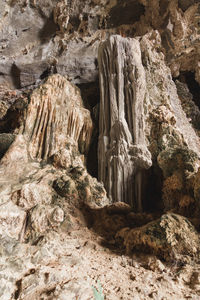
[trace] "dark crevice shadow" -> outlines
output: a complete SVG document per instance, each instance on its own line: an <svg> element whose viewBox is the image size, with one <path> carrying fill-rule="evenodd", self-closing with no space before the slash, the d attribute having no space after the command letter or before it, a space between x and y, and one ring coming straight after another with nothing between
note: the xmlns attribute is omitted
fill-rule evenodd
<svg viewBox="0 0 200 300"><path fill-rule="evenodd" d="M98 150L98 146L99 126L99 111L100 93L99 84L98 80L96 81L91 83L79 84L78 87L80 88L81 94L84 104L85 107L89 110L90 110L94 126L93 133L90 146L89 151L87 155L87 161L86 163L89 174L97 178L98 176L98 158L97 154Z"/></svg>
<svg viewBox="0 0 200 300"><path fill-rule="evenodd" d="M162 192L163 180L164 180L163 176L162 171L156 163L154 163L152 167L146 170L144 170L143 179L143 192L142 203L143 211L148 212L163 212L164 208L163 202L162 199Z"/></svg>
<svg viewBox="0 0 200 300"><path fill-rule="evenodd" d="M52 75L57 73L57 69L55 65L49 65L51 66L47 67L48 68L44 70L40 76L40 79L43 80Z"/></svg>
<svg viewBox="0 0 200 300"><path fill-rule="evenodd" d="M20 70L15 63L13 63L11 69L10 73L12 80L13 85L16 89L20 89L21 87L20 76L21 72Z"/></svg>
<svg viewBox="0 0 200 300"><path fill-rule="evenodd" d="M186 71L188 72L181 72L179 76L180 77L174 78L174 82L177 78L177 80L187 85L188 89L192 96L192 99L196 105L200 110L200 87L199 83L195 80L195 73L190 71Z"/></svg>
<svg viewBox="0 0 200 300"><path fill-rule="evenodd" d="M107 22L107 28L112 28L125 24L132 24L140 20L140 18L145 12L145 7L136 0L131 0L127 1L119 0L117 4L110 10L109 15Z"/></svg>
<svg viewBox="0 0 200 300"><path fill-rule="evenodd" d="M53 16L53 12L50 17L51 18L46 19L46 21L43 27L39 32L39 35L38 35L42 44L43 44L47 41L54 36L55 36L56 32L59 28L57 24L54 23Z"/></svg>
<svg viewBox="0 0 200 300"><path fill-rule="evenodd" d="M200 86L196 80L195 81L195 76L194 72L186 72L181 75L185 78L185 83L186 83L188 87L190 92L193 96L193 100L195 103L199 108L200 110Z"/></svg>
<svg viewBox="0 0 200 300"><path fill-rule="evenodd" d="M182 10L184 12L191 6L195 4L195 3L199 3L199 0L178 0L178 5Z"/></svg>
<svg viewBox="0 0 200 300"><path fill-rule="evenodd" d="M135 229L133 228L138 228L145 225L149 223L153 220L160 218L162 214L157 212L152 214L146 213L135 213L130 209L128 207L116 206L116 204L112 204L101 208L93 209L83 204L81 211L85 220L88 229L96 233L99 237L99 245L103 246L103 247L108 249L112 252L119 255L123 254L127 254L123 242L116 237L117 232L124 228Z"/></svg>

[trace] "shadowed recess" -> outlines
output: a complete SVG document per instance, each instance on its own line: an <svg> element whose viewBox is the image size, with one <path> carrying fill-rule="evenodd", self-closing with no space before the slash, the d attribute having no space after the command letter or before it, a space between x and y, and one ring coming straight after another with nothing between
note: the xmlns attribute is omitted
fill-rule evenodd
<svg viewBox="0 0 200 300"><path fill-rule="evenodd" d="M123 24L132 24L139 20L142 15L144 14L145 10L144 6L141 4L136 0L122 1L124 0L118 0L118 4L111 9L109 13L108 23L107 21L108 28L110 28L122 25Z"/></svg>
<svg viewBox="0 0 200 300"><path fill-rule="evenodd" d="M14 87L17 89L21 88L20 77L21 72L19 68L17 67L15 63L13 63L11 69L11 76L13 83Z"/></svg>
<svg viewBox="0 0 200 300"><path fill-rule="evenodd" d="M195 79L195 74L192 72L182 72L180 75L179 80L187 84L188 87L190 92L193 96L193 100L198 107L200 108L200 86L196 80Z"/></svg>
<svg viewBox="0 0 200 300"><path fill-rule="evenodd" d="M99 129L98 131L99 123L99 110L100 94L99 83L97 80L96 82L81 84L77 86L80 88L81 94L85 107L90 110L92 119L94 124L93 136L92 137L90 146L87 158L87 168L89 173L93 176L97 178L98 176L98 160L97 153L98 143Z"/></svg>
<svg viewBox="0 0 200 300"><path fill-rule="evenodd" d="M41 41L41 42L45 42L45 40L47 40L51 38L56 32L57 29L58 31L58 26L54 23L53 19L53 15L51 15L50 18L46 19L46 23L45 23L43 28L42 28L39 33L39 37Z"/></svg>
<svg viewBox="0 0 200 300"><path fill-rule="evenodd" d="M199 3L199 0L179 0L178 3L179 6L182 10L183 11L185 12L190 6L196 3Z"/></svg>

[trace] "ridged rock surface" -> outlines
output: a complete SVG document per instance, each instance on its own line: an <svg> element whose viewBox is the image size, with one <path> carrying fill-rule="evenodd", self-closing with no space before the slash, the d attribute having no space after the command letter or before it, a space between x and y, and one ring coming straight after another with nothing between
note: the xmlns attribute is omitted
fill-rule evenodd
<svg viewBox="0 0 200 300"><path fill-rule="evenodd" d="M32 158L36 158L46 160L51 156L60 150L65 148L68 140L72 140L75 145L80 146L82 153L87 153L92 133L92 122L89 111L83 108L83 105L79 90L77 89L64 78L58 75L53 75L37 90L33 92L27 113L24 135L28 141L29 154Z"/></svg>
<svg viewBox="0 0 200 300"><path fill-rule="evenodd" d="M83 153L87 153L92 130L92 122L89 111L84 108L79 90L60 75L53 75L41 86L32 93L28 108L24 111L25 123L22 122L18 134L10 147L3 157L0 164L1 202L1 208L0 215L1 223L0 227L1 235L24 240L25 236L28 231L38 233L46 231L50 223L54 228L64 221L64 209L52 202L52 198L67 197L77 205L84 203L92 207L100 206L109 203L103 186L88 174L85 168L84 161L84 154L79 153L79 147ZM29 228L28 222L32 222ZM29 213L29 221L27 219Z"/></svg>
<svg viewBox="0 0 200 300"><path fill-rule="evenodd" d="M151 156L147 148L144 132L144 102L146 86L144 67L142 66L140 46L138 41L133 39L125 39L119 36L113 36L100 47L99 54L100 82L101 93L100 112L100 127L98 159L99 159L99 179L103 181L110 197L113 202L120 201L131 204L137 210L142 211L141 196L141 182L142 178L141 169L151 167Z"/></svg>
<svg viewBox="0 0 200 300"><path fill-rule="evenodd" d="M162 171L165 181L163 187L163 196L164 206L166 210L178 207L182 196L191 197L188 206L193 202L192 197L193 192L190 191L191 179L197 172L200 165L200 139L187 118L177 93L176 87L172 79L170 70L166 65L161 49L161 39L158 31L154 31L143 36L140 40L123 38L119 36L113 36L101 45L99 55L100 87L101 91L100 112L100 130L98 150L99 160L99 179L103 181L109 196L114 201L123 201L129 203L135 210L142 211L142 187L144 190L143 169L148 168L152 165L151 156L153 160L153 167L158 165ZM166 183L170 176L179 177L183 184L180 195L173 193L173 187Z"/></svg>

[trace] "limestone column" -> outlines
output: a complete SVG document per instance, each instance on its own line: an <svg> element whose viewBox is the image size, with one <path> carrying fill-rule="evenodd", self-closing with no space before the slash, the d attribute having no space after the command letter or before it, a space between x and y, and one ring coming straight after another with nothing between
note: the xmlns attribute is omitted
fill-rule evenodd
<svg viewBox="0 0 200 300"><path fill-rule="evenodd" d="M146 90L145 72L142 64L139 40L135 39L123 38L117 35L111 37L100 45L98 58L99 68L101 98L100 105L100 120L99 127L100 131L98 149L99 175L99 180L103 181L109 196L113 202L122 201L131 204L137 212L142 210L141 195L142 184L141 179L141 175L142 169L151 167L151 156L148 150L145 142L144 127L144 113L143 106Z"/></svg>

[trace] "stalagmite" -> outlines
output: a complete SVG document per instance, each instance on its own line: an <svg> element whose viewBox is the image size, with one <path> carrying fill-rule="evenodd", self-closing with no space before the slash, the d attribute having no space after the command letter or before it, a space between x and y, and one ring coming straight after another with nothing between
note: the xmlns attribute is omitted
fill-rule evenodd
<svg viewBox="0 0 200 300"><path fill-rule="evenodd" d="M122 201L131 204L135 210L142 211L141 197L142 181L141 183L142 169L151 167L151 156L146 146L144 130L144 118L143 103L145 96L146 89L145 72L141 60L141 54L139 41L135 39L122 38L121 36L112 36L108 40L101 44L99 51L99 66L101 95L100 112L100 130L98 151L99 159L99 180L103 181L107 190L109 196L113 202Z"/></svg>
<svg viewBox="0 0 200 300"><path fill-rule="evenodd" d="M29 153L32 159L46 160L51 156L60 150L65 148L67 142L71 141L78 146L82 153L86 153L88 149L92 131L92 122L89 111L83 108L82 101L79 90L63 77L57 74L48 78L47 82L38 89L35 90L32 95L28 110L24 133L28 141L28 145Z"/></svg>

